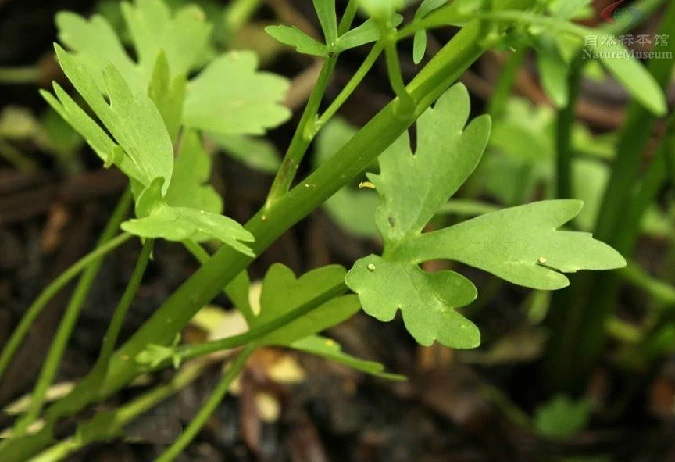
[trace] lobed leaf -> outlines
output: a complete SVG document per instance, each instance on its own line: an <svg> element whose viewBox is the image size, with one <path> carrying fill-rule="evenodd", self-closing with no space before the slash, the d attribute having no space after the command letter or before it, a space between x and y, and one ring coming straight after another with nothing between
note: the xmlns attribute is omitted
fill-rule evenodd
<svg viewBox="0 0 675 462"><path fill-rule="evenodd" d="M609 246L592 238L591 233L560 230L556 229L576 216L584 204L577 200L553 200L533 203L485 214L451 227L425 234L408 243L408 247L401 252L407 257L420 261L440 258L458 261L487 271L513 283L541 290L553 290L566 287L570 281L561 273L572 273L583 269L594 270L607 270L625 266L626 262L618 252Z"/></svg>
<svg viewBox="0 0 675 462"><path fill-rule="evenodd" d="M130 33L138 59L140 70L146 83L150 80L156 60L161 52L165 53L171 77L186 77L190 71L196 69L203 63L210 52L209 45L209 39L212 28L210 24L205 21L205 16L202 10L195 5L185 6L172 15L171 10L162 0L136 0L133 4L125 2L121 4L122 12Z"/></svg>
<svg viewBox="0 0 675 462"><path fill-rule="evenodd" d="M124 19L128 26L138 61L138 64L129 57L112 27L103 17L96 15L89 20L70 12L60 12L56 18L60 40L76 55L83 58L82 62L94 79L100 91L104 90L102 75L104 68L111 63L122 74L134 92L146 92L150 81L156 61L161 51L165 52L171 77L187 76L190 71L199 67L210 53L209 42L211 27L206 21L202 10L193 5L182 8L173 15L167 5L161 0L136 0L133 4L124 2L121 6Z"/></svg>
<svg viewBox="0 0 675 462"><path fill-rule="evenodd" d="M249 256L254 256L253 251L243 243L255 241L253 235L232 219L222 215L192 208L168 205L161 196L161 180L157 180L145 189L138 198L136 202L136 214L138 218L125 221L121 226L124 231L145 238L160 238L172 241L181 242L187 240L199 242L211 239L216 239L242 253Z"/></svg>
<svg viewBox="0 0 675 462"><path fill-rule="evenodd" d="M400 309L407 329L420 344L428 345L436 341L454 348L473 348L479 344L480 336L477 327L457 312L456 308L466 305L476 298L476 289L470 281L452 271L426 272L419 267L420 262L437 259L455 260L490 272L508 281L538 289L550 290L567 286L568 280L561 272L574 272L581 269L611 269L625 265L625 261L614 249L594 239L587 233L556 230L579 213L582 203L574 200L547 201L488 213L451 227L422 234L422 230L433 216L441 210L476 166L486 145L490 127L489 118L479 117L464 128L469 115L469 99L465 88L459 84L446 91L433 108L428 110L417 120L417 151L413 156L405 137L401 137L380 156L380 174L370 176L380 196L381 204L376 213L376 223L384 241L384 256L371 255L357 261L346 277L346 285L358 294L365 312L383 321L391 320Z"/></svg>
<svg viewBox="0 0 675 462"><path fill-rule="evenodd" d="M88 75L92 76L100 92L104 92L103 71L111 63L124 77L135 92L145 91L148 86L143 84L140 74L136 65L129 57L112 27L103 17L96 15L88 20L72 12L59 12L56 16L56 24L59 31L59 40L77 56L82 58L80 61L87 71Z"/></svg>
<svg viewBox="0 0 675 462"><path fill-rule="evenodd" d="M378 256L371 255L357 261L347 275L346 284L358 295L364 311L370 315L382 321L389 321L393 319L397 311L401 310L406 328L419 344L429 345L436 341L448 347L462 349L478 347L480 340L480 334L478 328L454 309L472 303L477 295L476 288L470 281L459 274L452 271L425 272L419 266L406 262L390 261Z"/></svg>
<svg viewBox="0 0 675 462"><path fill-rule="evenodd" d="M266 128L278 125L289 117L290 113L282 104L289 83L283 78L269 73L256 72L257 58L253 52L231 52L218 57L209 64L199 76L188 84L187 95L183 110L183 122L186 126L219 134L262 134Z"/></svg>
<svg viewBox="0 0 675 462"><path fill-rule="evenodd" d="M167 187L173 166L173 147L160 113L150 98L144 93L134 93L120 72L113 65L108 65L103 72L103 83L110 102L108 103L88 70L81 62L84 58L79 58L68 53L59 46L55 45L56 53L62 68L67 76L118 144L119 148L105 154L104 161L108 163L115 163L123 172L147 187L155 178L162 178ZM78 111L72 107L75 103L59 88L55 87L56 94L68 115L83 120L81 115L75 115ZM87 141L103 148L101 136L89 126L85 130L97 139ZM107 149L111 146L106 143Z"/></svg>
<svg viewBox="0 0 675 462"><path fill-rule="evenodd" d="M469 114L469 95L464 85L455 85L440 98L434 107L427 110L417 121L417 153L412 155L406 135L402 136L380 156L380 175L368 175L384 202L376 214L376 224L386 243L392 244L410 236L418 234L437 211L457 190L477 165L487 142L490 130L490 117L482 116L474 120L464 130Z"/></svg>
<svg viewBox="0 0 675 462"><path fill-rule="evenodd" d="M111 164L113 153L118 146L98 124L92 119L86 113L56 82L53 85L56 97L50 93L44 90L40 90L40 93L55 111L77 131L86 141L98 156L102 159L105 164Z"/></svg>

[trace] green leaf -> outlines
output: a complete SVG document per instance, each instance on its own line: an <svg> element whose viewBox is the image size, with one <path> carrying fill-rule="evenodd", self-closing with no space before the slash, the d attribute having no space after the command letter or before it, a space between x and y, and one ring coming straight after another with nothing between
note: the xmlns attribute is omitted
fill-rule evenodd
<svg viewBox="0 0 675 462"><path fill-rule="evenodd" d="M585 57L599 60L603 65L630 93L638 101L657 116L665 115L667 111L666 99L658 84L645 68L631 54L621 43L602 40L587 40L586 47L583 51Z"/></svg>
<svg viewBox="0 0 675 462"><path fill-rule="evenodd" d="M571 273L581 270L605 270L623 267L626 263L623 257L608 245L593 239L590 233L560 230L556 229L576 216L584 204L577 200L553 200L532 203L483 215L451 227L425 234L407 244L408 248L401 250L402 258L410 258L420 261L435 259L451 259L487 271L513 283L541 290L553 290L566 287L570 281L561 273Z"/></svg>
<svg viewBox="0 0 675 462"><path fill-rule="evenodd" d="M104 164L109 165L112 163L112 155L117 145L94 120L92 120L80 106L56 83L53 83L54 90L57 97L44 90L40 90L40 93L55 111L66 121L80 134L99 157L103 160Z"/></svg>
<svg viewBox="0 0 675 462"><path fill-rule="evenodd" d="M373 19L369 19L357 27L355 27L339 37L337 44L337 50L342 51L360 46L369 43L377 41L381 35L377 25ZM394 26L398 25L395 21Z"/></svg>
<svg viewBox="0 0 675 462"><path fill-rule="evenodd" d="M378 256L372 255L357 261L347 275L346 284L358 295L365 312L382 321L389 321L393 319L397 311L401 310L406 328L419 344L429 345L436 341L448 347L462 349L478 347L480 341L479 329L470 321L458 313L455 308L467 305L475 299L477 294L476 289L470 281L459 274L452 271L425 272L419 266L405 262L392 262Z"/></svg>
<svg viewBox="0 0 675 462"><path fill-rule="evenodd" d="M105 67L111 64L123 75L133 92L146 92L160 51L165 52L171 78L186 77L190 71L202 65L210 53L209 42L211 27L205 20L203 12L197 6L187 6L172 14L166 4L160 0L136 0L133 4L124 2L121 6L124 18L128 26L138 61L137 65L127 54L110 24L102 16L95 16L88 20L69 12L59 13L56 18L60 40L79 57L101 91L104 89L102 74Z"/></svg>
<svg viewBox="0 0 675 462"><path fill-rule="evenodd" d="M561 55L557 44L553 38L546 36L542 36L539 42L537 57L537 66L540 74L541 82L547 94L551 99L556 107L560 108L566 106L569 98L569 91L567 82L568 70L568 66Z"/></svg>
<svg viewBox="0 0 675 462"><path fill-rule="evenodd" d="M122 223L121 227L125 231L144 238L159 238L179 242L187 240L199 242L211 239L216 239L238 251L252 257L255 253L242 242L254 242L254 236L235 221L222 215L192 208L171 206L162 199L161 192L161 180L157 180L145 189L138 198L136 202L136 214L139 218L128 220Z"/></svg>
<svg viewBox="0 0 675 462"><path fill-rule="evenodd" d="M567 396L559 395L550 401L536 410L534 422L535 428L540 435L555 439L565 439L573 436L584 429L587 425L590 419L591 407L590 403L585 399L574 401Z"/></svg>
<svg viewBox="0 0 675 462"><path fill-rule="evenodd" d="M161 0L136 0L133 5L129 3L122 3L122 12L129 29L144 80L149 81L158 56L163 51L166 55L171 77L186 77L190 71L199 67L205 60L209 52L209 39L211 32L211 25L206 22L204 13L199 7L192 5L181 8L173 16L167 5Z"/></svg>
<svg viewBox="0 0 675 462"><path fill-rule="evenodd" d="M86 129L89 134L97 138L89 143L95 143L102 151L96 150L106 163L115 163L124 172L145 186L149 185L155 178L163 178L166 189L173 169L173 147L163 120L157 108L152 101L144 92L134 94L121 73L111 64L104 69L103 80L110 104L105 98L86 68L81 63L82 59L71 55L55 44L56 53L62 68L67 76L121 148L102 154L104 149L110 149L110 144L105 142L99 134L95 134L90 126ZM72 117L78 111L72 107L75 103L61 90L55 86L55 91L62 104L66 105L65 112ZM79 115L78 121L85 120ZM122 150L121 155L114 155Z"/></svg>
<svg viewBox="0 0 675 462"><path fill-rule="evenodd" d="M486 145L490 130L490 121L488 116L477 117L464 129L469 113L469 95L464 85L455 85L440 98L434 107L427 110L417 121L417 152L413 156L405 133L380 156L380 175L368 175L385 203L377 210L376 223L386 243L392 245L411 236L418 235L426 224L457 190L475 168Z"/></svg>
<svg viewBox="0 0 675 462"><path fill-rule="evenodd" d="M217 145L222 148L227 155L241 162L253 170L272 174L276 173L281 163L278 153L274 144L263 138L259 138L235 135L229 135L209 134L209 138Z"/></svg>
<svg viewBox="0 0 675 462"><path fill-rule="evenodd" d="M415 19L419 19L423 18L433 11L447 4L447 0L423 0L417 10L415 14Z"/></svg>
<svg viewBox="0 0 675 462"><path fill-rule="evenodd" d="M231 134L262 134L266 128L277 126L289 117L290 111L282 105L289 84L284 78L268 73L256 71L257 63L256 55L251 52L229 52L213 60L199 76L188 84L187 95L183 112L183 121L186 126L214 133Z"/></svg>
<svg viewBox="0 0 675 462"><path fill-rule="evenodd" d="M425 30L420 30L415 33L413 41L413 62L418 65L422 60L426 51L427 43L427 34Z"/></svg>
<svg viewBox="0 0 675 462"><path fill-rule="evenodd" d="M356 358L343 352L340 345L331 339L315 335L295 341L289 346L296 350L327 358L331 360L342 364L353 369L361 371L374 376L386 379L399 381L406 380L405 376L394 374L384 372L384 366L377 362Z"/></svg>
<svg viewBox="0 0 675 462"><path fill-rule="evenodd" d="M347 276L345 284L358 294L365 312L381 320L391 320L400 309L407 329L420 344L428 345L436 341L454 348L473 348L479 344L480 335L475 325L454 310L475 300L476 290L472 283L457 273L450 271L427 273L420 268L414 258L407 255L401 256L398 252L410 240L420 235L423 228L456 191L476 166L487 143L490 127L489 117L478 117L465 128L469 113L469 95L461 83L448 90L433 107L424 112L417 122L417 152L413 155L406 135L402 136L380 156L380 174L368 176L375 185L382 202L376 213L377 226L384 240L384 257L372 255L358 260Z"/></svg>
<svg viewBox="0 0 675 462"><path fill-rule="evenodd" d="M261 310L252 327L268 323L283 316L338 286L344 282L345 269L338 265L329 265L311 271L296 279L292 271L282 264L273 264L268 271L263 281L260 303ZM359 308L358 299L352 295L344 295L332 298L305 315L287 324L283 328L269 334L261 339L262 344L289 345L298 340L333 326L351 317Z"/></svg>
<svg viewBox="0 0 675 462"><path fill-rule="evenodd" d="M326 43L330 48L337 41L337 29L338 29L335 5L335 0L312 0L313 5L319 19Z"/></svg>
<svg viewBox="0 0 675 462"><path fill-rule="evenodd" d="M94 79L100 91L104 91L103 72L104 68L111 64L121 73L135 92L145 91L147 87L143 82L135 63L130 59L119 40L115 32L108 22L100 16L96 15L88 20L74 13L68 12L61 12L56 15L56 22L59 33L59 40L77 55L82 58L80 62L87 69L87 73Z"/></svg>
<svg viewBox="0 0 675 462"><path fill-rule="evenodd" d="M178 155L175 161L173 173L169 187L164 198L167 204L176 207L186 207L201 210L218 214L222 212L222 198L208 182L211 174L211 160L209 155L204 149L198 134L192 130L186 130L182 136Z"/></svg>
<svg viewBox="0 0 675 462"><path fill-rule="evenodd" d="M275 25L265 27L265 30L268 34L281 43L295 48L297 52L315 56L324 57L328 56L328 50L326 45L318 42L295 26Z"/></svg>
<svg viewBox="0 0 675 462"><path fill-rule="evenodd" d="M169 66L165 53L161 51L158 56L153 72L148 91L148 95L155 104L159 111L163 119L171 140L175 140L178 134L182 117L182 110L185 94L186 80L184 76L180 75L171 82Z"/></svg>

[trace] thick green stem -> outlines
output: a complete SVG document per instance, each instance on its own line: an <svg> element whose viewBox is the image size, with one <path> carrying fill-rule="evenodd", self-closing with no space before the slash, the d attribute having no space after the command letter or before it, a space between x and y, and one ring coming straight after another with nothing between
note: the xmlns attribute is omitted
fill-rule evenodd
<svg viewBox="0 0 675 462"><path fill-rule="evenodd" d="M246 365L246 362L255 349L256 345L250 345L239 354L234 362L228 369L208 400L191 421L189 425L175 443L170 446L160 457L156 459L156 462L169 462L174 460L189 444L195 437L219 405L229 389L232 383Z"/></svg>
<svg viewBox="0 0 675 462"><path fill-rule="evenodd" d="M284 232L316 208L339 189L359 175L385 149L408 129L418 115L424 112L484 51L479 33L479 21L471 21L436 54L407 87L416 105L414 113L408 118L400 118L393 110L396 100L386 106L336 153L300 184L273 204L265 211L260 211L245 226L256 238L253 248L257 256ZM238 274L246 268L252 259L227 247L222 247L157 309L154 315L113 355L107 382L100 396L108 396L125 385L141 371L133 359L149 344L168 344L189 321L194 314ZM51 430L57 417L77 412L87 401L82 392L89 378L85 378L75 390L48 410L46 428L29 437L13 439L0 449L0 460L7 462L23 461L53 441Z"/></svg>

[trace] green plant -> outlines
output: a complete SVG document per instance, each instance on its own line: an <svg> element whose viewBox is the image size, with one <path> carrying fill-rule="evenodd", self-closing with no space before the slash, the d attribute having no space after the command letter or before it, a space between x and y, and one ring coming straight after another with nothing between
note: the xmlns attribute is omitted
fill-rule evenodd
<svg viewBox="0 0 675 462"><path fill-rule="evenodd" d="M313 1L325 39L323 44L286 25L269 27L270 34L301 52L325 58L324 65L263 207L244 227L222 214L222 201L209 184L210 161L200 137L258 135L288 119L289 112L280 104L288 83L278 76L256 70L256 56L249 52L209 53L209 27L198 8L189 6L173 12L159 0L138 0L121 8L139 61L129 58L110 25L101 16L87 20L67 12L57 17L62 45L54 46L62 69L89 109L85 109L56 83L54 93L42 92L49 104L79 132L105 165L118 167L130 180L129 189L98 248L59 283L46 289L44 299L85 268L39 379L28 410L17 421L11 438L0 444L1 461L59 460L86 444L119 436L128 422L196 377L203 366L202 355L236 347L236 357L206 404L180 438L158 460L172 460L186 447L218 404L254 349L264 345L278 345L324 356L364 371L396 380L401 377L384 373L381 365L347 356L334 341L318 336L319 332L348 318L360 308L380 320L390 320L401 309L408 332L421 344L439 343L456 348L474 348L480 343L479 329L457 310L476 299L476 287L455 271L425 272L419 264L432 259L449 259L482 269L513 283L542 290L560 289L570 283L563 273L618 268L626 263L619 253L584 232L557 229L580 213L582 202L572 199L538 202L491 212L449 227L423 233L428 222L443 209L478 164L490 137L491 119L484 115L469 122L469 99L466 89L454 81L486 49L516 43L530 36L546 36L545 26L567 38L560 46L579 50L587 30L564 19L572 15L546 16L541 5L522 0L425 2L412 23L401 28L394 2L362 2L371 18L356 28L351 27L359 5L351 0L339 22L333 0ZM274 264L264 277L259 315L249 306L247 265L288 229L361 174L379 156L379 173L369 176L380 197L374 221L384 241L383 255L360 258L349 272L336 265L320 268L297 277L286 267ZM97 364L70 394L43 411L45 396L96 271L95 262L134 235L143 240L143 248L131 280L115 312ZM309 176L292 187L300 163L310 144L353 91L383 52L394 99ZM117 335L151 253L154 238L181 242L202 264L132 337L115 351ZM249 330L240 335L196 345L179 345L176 337L197 311L223 289L246 320ZM76 433L58 442L52 433L57 421L113 394L141 373L173 365L181 368L172 381L115 410L103 412L80 424ZM424 55L424 30L451 24L463 27L406 86L398 65L397 41L415 35L415 59ZM602 61L646 108L661 115L665 110L663 95L653 78L634 60L607 60ZM374 42L370 54L330 106L319 115L320 103L341 51ZM0 357L1 375L42 303L34 306ZM414 155L411 151L406 130L415 122L418 137ZM210 257L200 242L219 242L219 249ZM132 200L136 218L122 218ZM30 429L40 416L45 424L37 431Z"/></svg>

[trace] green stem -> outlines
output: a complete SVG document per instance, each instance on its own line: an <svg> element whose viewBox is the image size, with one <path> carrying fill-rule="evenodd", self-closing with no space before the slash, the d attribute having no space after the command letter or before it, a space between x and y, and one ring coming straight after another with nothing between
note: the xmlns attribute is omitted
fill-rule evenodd
<svg viewBox="0 0 675 462"><path fill-rule="evenodd" d="M510 55L500 74L499 79L490 100L488 112L494 120L502 117L505 111L511 92L515 80L526 55L527 47L522 47Z"/></svg>
<svg viewBox="0 0 675 462"><path fill-rule="evenodd" d="M566 106L558 111L556 119L555 141L556 155L556 198L561 199L573 198L572 170L572 166L574 154L572 143L573 143L573 130L576 119L576 104L578 99L583 67L584 63L579 54L570 64L569 73L567 81L568 89L568 100Z"/></svg>
<svg viewBox="0 0 675 462"><path fill-rule="evenodd" d="M19 150L0 137L0 156L15 167L20 171L26 173L35 172L39 170L38 165L31 159L22 154Z"/></svg>
<svg viewBox="0 0 675 462"><path fill-rule="evenodd" d="M146 239L127 286L115 310L103 340L101 351L91 373L93 377L92 382L91 393L94 398L97 395L100 384L105 380L106 373L108 369L110 358L112 354L129 308L140 286L143 275L146 269L152 252L154 239Z"/></svg>
<svg viewBox="0 0 675 462"><path fill-rule="evenodd" d="M260 6L261 0L233 0L226 6L224 13L224 22L226 27L228 40L232 40L238 31L247 23L250 18Z"/></svg>
<svg viewBox="0 0 675 462"><path fill-rule="evenodd" d="M107 254L134 236L124 233L100 246L59 275L53 282L48 285L28 309L9 339L0 356L0 378L2 376L10 362L31 326L49 301L66 285L70 282L82 271L100 259Z"/></svg>
<svg viewBox="0 0 675 462"><path fill-rule="evenodd" d="M27 411L17 422L14 429L16 435L21 435L38 417L45 403L47 391L52 384L71 335L81 311L102 263L102 258L97 258L89 264L75 288L46 358L39 377L32 394L31 404ZM128 188L123 195L99 239L97 246L98 250L113 242L125 241L128 236L123 234L113 239L130 206L132 198L130 190Z"/></svg>
<svg viewBox="0 0 675 462"><path fill-rule="evenodd" d="M228 369L208 400L193 419L180 437L162 454L156 460L156 462L169 462L174 460L192 441L214 412L226 394L235 378L236 378L245 366L248 359L255 350L256 345L250 345L239 354L234 362Z"/></svg>
<svg viewBox="0 0 675 462"><path fill-rule="evenodd" d="M221 351L235 348L252 343L259 342L266 336L284 327L294 321L310 313L328 301L344 293L347 289L344 283L339 283L314 297L286 314L266 323L253 328L246 332L226 338L204 343L179 347L176 352L181 361L188 360L200 356ZM158 367L169 364L168 362Z"/></svg>
<svg viewBox="0 0 675 462"><path fill-rule="evenodd" d="M415 112L408 118L401 118L394 113L394 102L389 103L333 156L324 163L302 183L309 186L298 186L282 197L267 209L259 212L245 226L256 238L253 248L257 256L288 229L311 212L338 190L356 177L413 123L416 117L423 113L484 51L477 21L470 22L443 47L408 85L408 90L416 104ZM132 359L149 344L168 344L189 321L196 312L235 277L248 266L252 259L227 247L222 247L157 309L151 318L113 355L108 379L100 396L109 396L143 371ZM82 392L88 379L84 378L75 390L48 410L45 428L30 437L10 439L0 450L0 460L7 462L22 462L53 441L51 433L55 421L61 416L77 412L88 401Z"/></svg>
<svg viewBox="0 0 675 462"><path fill-rule="evenodd" d="M40 68L36 66L29 66L27 67L10 67L0 68L0 83L5 84L34 84L38 82L42 79L42 74Z"/></svg>
<svg viewBox="0 0 675 462"><path fill-rule="evenodd" d="M316 131L315 121L324 94L337 61L337 55L331 55L324 63L316 84L311 94L285 156L271 187L265 207L268 211L273 204L288 192L295 177L301 161Z"/></svg>
<svg viewBox="0 0 675 462"><path fill-rule="evenodd" d="M629 344L636 344L641 341L643 334L641 330L633 325L618 318L610 315L605 325L605 332L621 342Z"/></svg>
<svg viewBox="0 0 675 462"><path fill-rule="evenodd" d="M380 23L381 39L384 45L387 72L391 87L397 98L396 104L394 107L396 113L401 117L405 118L409 116L410 112L414 111L415 103L404 83L399 61L397 46L397 30L393 27L388 27Z"/></svg>
<svg viewBox="0 0 675 462"><path fill-rule="evenodd" d="M350 29L357 12L359 4L357 0L349 0L347 6L338 26L338 36L340 36L347 32Z"/></svg>
<svg viewBox="0 0 675 462"><path fill-rule="evenodd" d="M675 309L675 287L651 276L636 264L632 263L618 271L620 276L628 283L646 292L647 294L658 302L658 306L663 310L668 309Z"/></svg>
<svg viewBox="0 0 675 462"><path fill-rule="evenodd" d="M335 68L339 54L339 52L332 52L323 64L321 71L295 132L282 163L274 180L267 198L265 207L268 211L272 204L287 193L290 189L300 164L312 140L320 127L317 123L317 115L331 76ZM356 14L357 4L355 0L350 0L345 13L341 19L338 28L339 35L348 31Z"/></svg>
<svg viewBox="0 0 675 462"><path fill-rule="evenodd" d="M383 49L383 43L377 42L370 51L363 62L334 100L325 111L317 120L316 125L317 129L321 128L333 117L355 90L373 66Z"/></svg>

